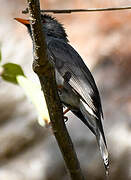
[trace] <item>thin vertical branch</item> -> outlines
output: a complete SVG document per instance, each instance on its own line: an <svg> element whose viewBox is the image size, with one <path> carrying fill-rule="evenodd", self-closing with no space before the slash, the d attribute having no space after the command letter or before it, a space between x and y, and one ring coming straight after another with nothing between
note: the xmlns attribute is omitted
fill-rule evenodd
<svg viewBox="0 0 131 180"><path fill-rule="evenodd" d="M33 42L34 54L33 69L37 74L39 78L41 85L42 89L44 93L47 104L48 109L51 121L52 128L58 144L63 156L67 168L72 180L84 180L84 178L81 172L80 166L71 140L65 125L63 118L63 112L62 107L57 91L54 69L47 57L47 48L43 31L42 30L40 11L40 7L39 0L27 0L28 4L29 11L31 18L30 18L32 34Z"/></svg>

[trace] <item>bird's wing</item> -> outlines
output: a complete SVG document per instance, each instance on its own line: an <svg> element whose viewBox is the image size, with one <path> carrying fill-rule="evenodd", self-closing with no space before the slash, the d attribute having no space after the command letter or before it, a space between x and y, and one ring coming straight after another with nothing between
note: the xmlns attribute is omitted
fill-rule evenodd
<svg viewBox="0 0 131 180"><path fill-rule="evenodd" d="M52 62L56 65L55 66L61 75L66 78L66 75L68 75L67 80L68 78L68 82L71 86L80 96L86 103L94 114L95 114L95 116L99 118L102 114L102 110L101 105L99 93L92 75L80 56L74 49L73 47L61 40L55 39L54 37L48 44L48 50L49 58L54 61Z"/></svg>

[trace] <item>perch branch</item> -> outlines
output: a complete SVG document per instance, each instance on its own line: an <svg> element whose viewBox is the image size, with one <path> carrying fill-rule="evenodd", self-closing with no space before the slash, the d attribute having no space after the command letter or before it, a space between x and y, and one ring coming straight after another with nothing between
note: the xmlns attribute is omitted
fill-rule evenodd
<svg viewBox="0 0 131 180"><path fill-rule="evenodd" d="M65 125L63 117L63 112L62 107L57 91L54 69L47 57L47 49L45 41L44 32L43 34L42 28L40 12L40 7L39 0L27 0L28 4L29 12L31 17L30 19L32 34L33 42L34 54L33 69L38 76L40 81L43 92L46 100L50 118L53 131L60 149L62 153L67 168L72 180L84 180L84 178L81 172L80 166L71 140Z"/></svg>

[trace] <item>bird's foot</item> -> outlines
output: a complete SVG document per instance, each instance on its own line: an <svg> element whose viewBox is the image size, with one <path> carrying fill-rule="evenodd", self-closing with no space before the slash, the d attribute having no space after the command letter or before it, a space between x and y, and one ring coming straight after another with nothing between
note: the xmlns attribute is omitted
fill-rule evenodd
<svg viewBox="0 0 131 180"><path fill-rule="evenodd" d="M65 115L66 113L70 111L70 109L68 108L65 110L64 110L63 114ZM64 116L64 122L66 123L68 121L68 117L67 116Z"/></svg>
<svg viewBox="0 0 131 180"><path fill-rule="evenodd" d="M66 123L68 121L68 117L66 116L64 116L64 122Z"/></svg>
<svg viewBox="0 0 131 180"><path fill-rule="evenodd" d="M70 109L68 108L66 110L65 109L63 113L65 116L66 113L70 111Z"/></svg>

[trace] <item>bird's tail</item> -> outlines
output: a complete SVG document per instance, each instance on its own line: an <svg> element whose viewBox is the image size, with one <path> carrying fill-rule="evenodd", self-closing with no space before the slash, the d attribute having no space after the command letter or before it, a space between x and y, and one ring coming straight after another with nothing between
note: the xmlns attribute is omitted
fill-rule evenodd
<svg viewBox="0 0 131 180"><path fill-rule="evenodd" d="M106 175L110 174L109 173L108 171L109 169L109 164L108 153L107 146L104 139L102 134L99 129L99 127L96 134L96 136L97 142L101 153L102 159L103 157L104 164L106 171Z"/></svg>
<svg viewBox="0 0 131 180"><path fill-rule="evenodd" d="M101 153L102 159L103 157L104 165L106 170L106 174L108 175L109 163L108 157L108 153L105 137L102 125L101 120L97 119L98 118L92 115L94 114L89 113L88 109L90 108L88 106L87 108L84 102L81 102L80 109L81 113L83 114L84 120L80 119L85 123L83 124L86 124L96 137L97 142Z"/></svg>

